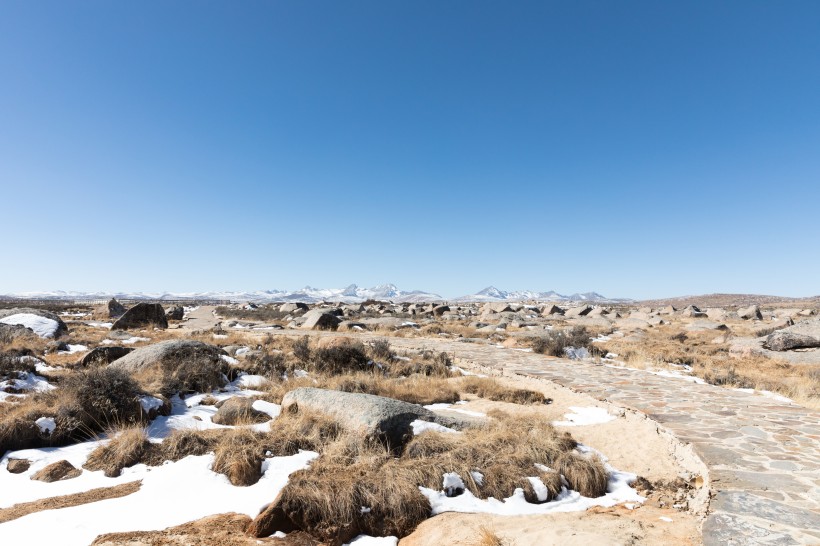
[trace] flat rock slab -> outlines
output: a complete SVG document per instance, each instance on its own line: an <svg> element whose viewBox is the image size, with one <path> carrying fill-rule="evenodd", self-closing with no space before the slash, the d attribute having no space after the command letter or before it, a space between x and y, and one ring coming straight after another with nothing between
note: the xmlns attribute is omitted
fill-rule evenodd
<svg viewBox="0 0 820 546"><path fill-rule="evenodd" d="M293 411L308 410L328 415L346 429L359 432L386 442L388 446L399 447L412 437L412 422L416 420L428 421L452 428L461 429L474 425L476 421L447 416L439 415L419 405L374 395L313 388L299 388L289 392L282 398L282 411Z"/></svg>

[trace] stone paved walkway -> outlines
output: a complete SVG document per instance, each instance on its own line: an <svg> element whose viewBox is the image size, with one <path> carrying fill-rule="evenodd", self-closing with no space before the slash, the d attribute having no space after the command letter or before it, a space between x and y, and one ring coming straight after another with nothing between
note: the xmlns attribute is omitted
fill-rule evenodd
<svg viewBox="0 0 820 546"><path fill-rule="evenodd" d="M705 545L789 545L820 544L820 413L760 396L634 370L615 368L587 362L565 360L485 344L421 338L390 338L391 345L399 349L427 348L452 354L463 364L491 368L506 373L542 378L605 401L642 412L668 429L682 441L689 442L709 469L713 497L703 528L703 540Z"/></svg>

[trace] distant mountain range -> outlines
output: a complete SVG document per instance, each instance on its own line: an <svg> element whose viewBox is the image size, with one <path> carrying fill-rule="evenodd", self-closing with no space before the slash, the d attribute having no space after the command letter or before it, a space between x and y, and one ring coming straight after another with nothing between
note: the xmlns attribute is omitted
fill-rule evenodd
<svg viewBox="0 0 820 546"><path fill-rule="evenodd" d="M567 301L578 302L582 301L599 302L625 302L631 300L625 299L618 299L608 298L596 292L576 293L569 295L565 295L552 291L545 292L527 291L507 291L501 290L493 286L490 286L474 294L455 298L450 301L473 302L501 302L506 301L511 302L530 301L528 300L539 301L558 302Z"/></svg>
<svg viewBox="0 0 820 546"><path fill-rule="evenodd" d="M229 301L278 302L295 301L309 303L325 301L352 303L359 303L370 299L375 300L399 302L418 302L443 301L447 299L437 294L418 290L404 291L391 284L383 284L368 288L362 288L352 284L342 289L319 289L308 286L296 291L273 290L255 291L251 292L229 291L173 293L123 292L112 293L102 292L76 292L72 291L26 292L0 296L3 299L60 300L101 300L113 297L124 300L219 300ZM475 294L449 299L454 302L472 302L525 301L529 300L546 301L595 301L606 302L629 301L622 299L609 299L595 292L591 292L566 296L553 291L547 292L521 291L506 292L491 286Z"/></svg>

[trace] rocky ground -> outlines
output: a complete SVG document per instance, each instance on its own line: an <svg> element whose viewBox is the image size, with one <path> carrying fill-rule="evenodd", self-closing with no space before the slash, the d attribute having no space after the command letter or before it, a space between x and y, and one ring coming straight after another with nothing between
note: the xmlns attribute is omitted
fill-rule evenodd
<svg viewBox="0 0 820 546"><path fill-rule="evenodd" d="M393 304L388 302L167 307L143 302L127 309L114 300L101 307L15 308L0 310L0 488L11 493L0 496L0 537L14 541L35 532L71 543L132 544L200 544L219 543L362 544L455 544L507 544L642 543L820 543L819 408L820 402L820 322L813 307L761 307L744 299L742 307L656 306L613 306L524 303ZM572 437L539 454L496 460L505 448L516 454L534 442L503 435L503 430ZM336 496L357 504L354 512L338 512L313 491L352 479ZM186 510L166 510L161 476L176 483L172 505L186 505ZM108 511L141 512L141 518L111 518ZM596 471L605 474L604 489L595 489ZM385 401L373 407L367 394Z"/></svg>

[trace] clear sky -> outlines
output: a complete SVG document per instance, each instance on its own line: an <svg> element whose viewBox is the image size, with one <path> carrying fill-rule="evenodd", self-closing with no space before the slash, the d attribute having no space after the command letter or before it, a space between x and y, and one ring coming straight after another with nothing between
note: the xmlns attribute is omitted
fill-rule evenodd
<svg viewBox="0 0 820 546"><path fill-rule="evenodd" d="M309 1L143 1L137 2L4 0L0 12L0 293L30 290L180 291L281 289L391 283L451 296L473 293L490 284L509 290L598 291L608 296L643 298L714 292L748 292L807 297L820 291L820 1L657 2Z"/></svg>

